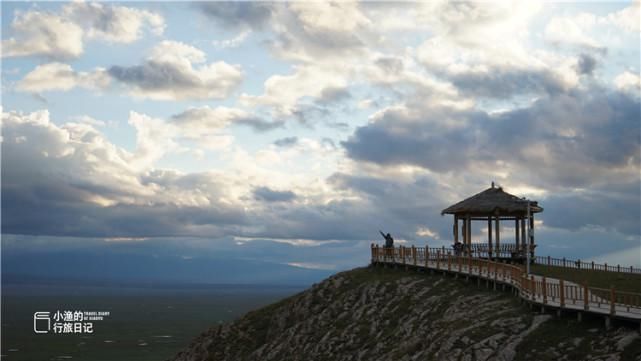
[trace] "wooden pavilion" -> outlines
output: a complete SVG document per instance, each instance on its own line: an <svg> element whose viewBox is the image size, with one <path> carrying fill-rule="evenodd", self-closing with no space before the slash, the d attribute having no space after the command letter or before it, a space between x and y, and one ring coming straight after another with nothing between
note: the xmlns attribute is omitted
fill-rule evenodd
<svg viewBox="0 0 641 361"><path fill-rule="evenodd" d="M475 195L444 209L441 214L454 214L454 220L453 231L455 243L459 241L459 220L462 221L460 242L464 245L463 249L478 257L485 257L489 259L506 259L522 261L526 256L527 244L530 243L530 252L533 257L535 245L533 241L527 242L526 237L526 225L530 228L529 234L533 236L534 222L534 214L544 211L536 201L530 201L505 192L501 187L495 187L493 181L491 187ZM487 243L472 243L471 221L487 221L488 233ZM501 243L500 222L514 221L515 232L514 243ZM494 227L494 246L492 243Z"/></svg>

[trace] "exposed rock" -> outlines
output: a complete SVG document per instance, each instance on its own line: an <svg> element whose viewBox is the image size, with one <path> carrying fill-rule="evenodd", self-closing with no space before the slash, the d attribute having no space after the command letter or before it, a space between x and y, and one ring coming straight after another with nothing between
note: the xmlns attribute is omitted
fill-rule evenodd
<svg viewBox="0 0 641 361"><path fill-rule="evenodd" d="M475 283L449 277L391 269L365 268L337 274L301 293L261 309L249 313L233 322L213 327L199 336L186 349L175 356L174 361L311 360L357 361L362 360L396 361L401 360L510 360L521 359L538 360L591 359L610 360L619 359L622 354L633 352L632 359L641 358L634 350L641 350L641 340L634 331L622 328L607 331L597 328L593 333L589 321L582 324L533 312L509 293L478 288Z"/></svg>

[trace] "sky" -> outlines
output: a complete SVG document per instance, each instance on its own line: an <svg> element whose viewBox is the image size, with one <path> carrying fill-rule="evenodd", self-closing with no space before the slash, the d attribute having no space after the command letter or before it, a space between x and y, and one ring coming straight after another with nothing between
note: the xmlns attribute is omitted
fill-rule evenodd
<svg viewBox="0 0 641 361"><path fill-rule="evenodd" d="M544 210L536 219L537 254L641 266L641 160L640 1L628 2L234 2L2 2L2 264L17 265L60 256L57 268L80 272L78 259L105 256L101 275L117 271L119 259L167 260L168 270L195 263L253 262L243 281L252 281L268 263L276 281L288 272L331 272L367 264L371 242L380 242L378 229L391 233L401 244L450 246L453 220L440 214L443 208L488 188L493 181L512 194L538 201ZM473 224L473 241L486 240L486 224ZM511 224L504 224L502 234L513 235ZM238 280L221 273L216 280Z"/></svg>

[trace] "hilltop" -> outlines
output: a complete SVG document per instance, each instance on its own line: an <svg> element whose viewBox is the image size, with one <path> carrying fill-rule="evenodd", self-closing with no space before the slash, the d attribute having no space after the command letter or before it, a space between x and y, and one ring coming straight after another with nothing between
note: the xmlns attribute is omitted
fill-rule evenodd
<svg viewBox="0 0 641 361"><path fill-rule="evenodd" d="M173 361L238 360L500 360L641 360L641 339L637 327L618 324L606 331L603 327L602 319L585 317L581 323L571 316L559 318L533 310L508 292L493 291L461 278L404 271L400 269L367 267L337 274L303 292L261 309L249 313L234 322L213 327L200 335L183 351L176 355Z"/></svg>

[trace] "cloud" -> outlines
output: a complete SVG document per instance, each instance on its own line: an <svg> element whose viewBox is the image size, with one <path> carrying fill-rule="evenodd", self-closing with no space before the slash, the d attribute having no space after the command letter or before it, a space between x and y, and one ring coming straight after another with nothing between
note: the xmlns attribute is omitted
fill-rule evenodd
<svg viewBox="0 0 641 361"><path fill-rule="evenodd" d="M199 2L196 5L204 14L225 27L252 29L261 29L268 23L272 16L276 5L268 2Z"/></svg>
<svg viewBox="0 0 641 361"><path fill-rule="evenodd" d="M252 32L249 30L244 30L234 37L230 39L224 40L218 41L220 40L213 41L213 45L219 48L224 49L235 48L241 45L248 37Z"/></svg>
<svg viewBox="0 0 641 361"><path fill-rule="evenodd" d="M637 32L641 31L641 25L639 19L641 16L641 0L632 0L631 5L619 11L610 14L606 17L610 22L619 27L628 31Z"/></svg>
<svg viewBox="0 0 641 361"><path fill-rule="evenodd" d="M640 229L641 209L639 202L641 198L641 189L638 182L632 182L621 185L614 185L582 190L560 192L547 198L545 202L545 211L544 218L546 226L568 229L576 231L581 229L600 228L609 232L619 232L625 234L639 236Z"/></svg>
<svg viewBox="0 0 641 361"><path fill-rule="evenodd" d="M137 131L137 149L132 153L110 143L99 131L87 124L68 123L58 126L51 122L47 110L26 114L15 112L3 113L2 191L3 233L120 237L142 237L169 234L221 234L223 228L244 223L244 211L233 203L223 202L225 185L218 174L188 174L155 170L149 166L171 148L171 139L165 140L168 136L159 121L136 113L131 114L130 121Z"/></svg>
<svg viewBox="0 0 641 361"><path fill-rule="evenodd" d="M29 11L25 12L18 12L12 22L11 29L14 37L2 41L3 57L12 57L37 55L57 59L67 59L79 57L83 52L83 32L82 28L69 20L55 14L37 11Z"/></svg>
<svg viewBox="0 0 641 361"><path fill-rule="evenodd" d="M581 54L578 60L577 67L577 73L587 75L592 75L597 65L597 60L592 56L588 54Z"/></svg>
<svg viewBox="0 0 641 361"><path fill-rule="evenodd" d="M598 21L597 16L587 13L582 13L572 17L556 17L551 19L546 26L544 32L545 40L554 44L578 46L590 49L599 49L603 47L599 42L587 35L587 31L596 25Z"/></svg>
<svg viewBox="0 0 641 361"><path fill-rule="evenodd" d="M623 91L630 91L634 94L639 95L641 91L641 78L638 73L634 73L629 71L625 71L615 77L614 82L615 86L619 89Z"/></svg>
<svg viewBox="0 0 641 361"><path fill-rule="evenodd" d="M445 37L450 41L460 46L468 48L485 47L489 44L499 44L512 41L527 34L528 25L535 15L539 13L542 7L541 3L531 2L527 4L519 4L508 2L480 3L466 2L434 1L420 4L417 9L416 21L425 26L435 35Z"/></svg>
<svg viewBox="0 0 641 361"><path fill-rule="evenodd" d="M104 69L47 60L15 84L17 89L35 93L79 87L101 91L105 89L138 98L194 103L176 111L169 102L162 107L174 110L165 116L130 111L127 128L136 134L134 149L118 147L105 137L120 131L80 117L66 123L50 120L47 112L28 113L10 112L3 115L3 230L18 233L89 235L155 241L157 236L236 237L239 242L265 240L314 245L341 239L341 247L366 247L382 229L405 241L445 245L451 238L451 219L439 216L442 208L483 189L493 179L519 195L536 197L547 210L541 215L540 244L550 250L557 242L582 248L585 236L591 236L586 254L619 246L621 239L638 237L639 139L639 77L628 56L637 54L630 35L613 25L615 16L561 17L547 15L574 13L542 4L433 2L425 3L197 3L190 5L215 22L220 47L235 46L253 36L275 60L261 68L252 63L264 53L251 49L257 58L240 57L248 48L223 51L244 66L214 60L202 49L178 41L163 41L133 63L120 63ZM42 32L34 24L54 30L68 23L80 29L79 49L53 41L37 54L48 57L76 58L88 40L122 44L163 30L164 22L146 12L119 12L105 3L60 5L70 12L39 13L60 18L56 21L39 19L23 31ZM248 146L242 126L257 132L275 130ZM207 171L190 173L162 167L163 163L187 170L206 164ZM284 257L277 262L313 263L314 258ZM249 74L253 80L243 95L236 96L240 85ZM606 235L613 245L594 247ZM483 228L474 226L474 237L483 237ZM256 94L255 81L265 82ZM17 31L7 41L20 37ZM224 104L209 103L222 98Z"/></svg>
<svg viewBox="0 0 641 361"><path fill-rule="evenodd" d="M243 76L240 67L228 64L222 61L198 66L193 65L205 62L205 55L201 50L183 43L172 41L163 41L151 50L151 54L141 65L129 66L112 66L107 70L110 76L129 88L132 95L139 97L158 100L213 99L226 98L241 83Z"/></svg>
<svg viewBox="0 0 641 361"><path fill-rule="evenodd" d="M257 187L253 190L253 194L257 199L268 202L291 202L296 198L296 194L291 191L279 191L271 189L263 186L264 187Z"/></svg>
<svg viewBox="0 0 641 361"><path fill-rule="evenodd" d="M254 96L246 94L241 94L241 101L245 104L252 106L259 105L267 105L274 106L278 114L289 116L297 111L299 100L304 97L321 98L327 97L329 92L336 91L336 89L344 89L347 84L347 80L345 76L333 69L327 69L321 68L312 65L296 66L293 74L289 75L274 75L268 78L264 84L264 95Z"/></svg>
<svg viewBox="0 0 641 361"><path fill-rule="evenodd" d="M136 149L134 154L130 160L135 167L143 169L151 168L157 160L161 159L165 154L177 148L178 146L174 139L177 135L176 130L161 119L153 118L143 114L131 111L129 115L128 123L133 126L136 130L137 135L136 140Z"/></svg>
<svg viewBox="0 0 641 361"><path fill-rule="evenodd" d="M11 25L11 31L12 37L2 41L2 57L39 56L59 60L64 60L77 58L83 53L85 39L98 39L114 43L130 43L141 38L143 28L150 28L151 32L157 35L162 34L165 25L163 17L158 14L143 10L121 6L78 1L64 5L59 13L36 10L17 11Z"/></svg>
<svg viewBox="0 0 641 361"><path fill-rule="evenodd" d="M292 190L275 190L276 177L263 177L264 173L247 170L253 163L239 163L238 171L220 172L185 173L155 167L155 161L174 148L177 135L172 133L177 128L169 123L133 111L128 119L136 131L136 149L129 152L110 143L100 132L88 124L68 123L57 125L50 121L47 110L31 113L9 112L3 113L2 191L3 233L114 237L155 237L167 235L266 237L300 240L303 233L310 239L337 239L328 236L345 235L354 238L358 233L351 229L337 231L337 226L349 212L335 210L331 204L317 209L317 195L301 187L306 204L300 209L291 206L300 195ZM286 180L309 183L305 174L286 174ZM307 152L314 146L305 139L300 149L290 150L297 154ZM260 177L271 184L257 187L250 185ZM303 165L313 175L314 163ZM279 206L271 211L265 208L269 202ZM260 197L257 202L246 196ZM328 228L318 228L317 221Z"/></svg>
<svg viewBox="0 0 641 361"><path fill-rule="evenodd" d="M110 84L110 78L104 69L98 68L91 72L75 72L70 65L61 63L54 62L38 66L17 83L16 90L37 93L48 91L67 91L77 87L81 87L91 89L104 89Z"/></svg>
<svg viewBox="0 0 641 361"><path fill-rule="evenodd" d="M506 40L504 44L496 48L489 48L461 45L447 37L435 36L422 43L417 50L417 58L424 67L439 78L452 83L457 90L466 95L494 98L510 98L525 94L557 93L571 90L577 86L579 80L575 70L576 59L549 53L545 51L528 51L517 38Z"/></svg>
<svg viewBox="0 0 641 361"><path fill-rule="evenodd" d="M195 137L212 131L216 131L226 127L231 124L235 124L248 126L257 131L267 131L282 126L282 122L270 122L246 111L239 109L223 107L210 108L208 105L203 107L191 108L181 113L172 116L171 123L177 126L183 134L188 134Z"/></svg>
<svg viewBox="0 0 641 361"><path fill-rule="evenodd" d="M412 103L387 108L371 119L370 123L356 129L352 137L342 143L349 157L358 162L366 161L378 166L395 168L403 166L419 167L444 176L448 174L473 175L475 179L493 179L502 178L555 192L577 189L597 189L606 185L639 185L640 150L639 99L623 93L593 89L592 92L580 92L539 99L528 107L495 113L438 108Z"/></svg>
<svg viewBox="0 0 641 361"><path fill-rule="evenodd" d="M160 35L164 32L165 24L164 19L161 15L145 10L114 5L108 5L94 2L90 3L81 1L77 1L68 4L63 7L62 12L64 16L72 20L84 29L86 38L91 39L98 39L115 43L131 43L141 38L144 29L148 28L150 32L156 35Z"/></svg>
<svg viewBox="0 0 641 361"><path fill-rule="evenodd" d="M296 145L299 141L298 137L284 137L286 138L282 138L275 141L274 144L279 147L288 147Z"/></svg>

